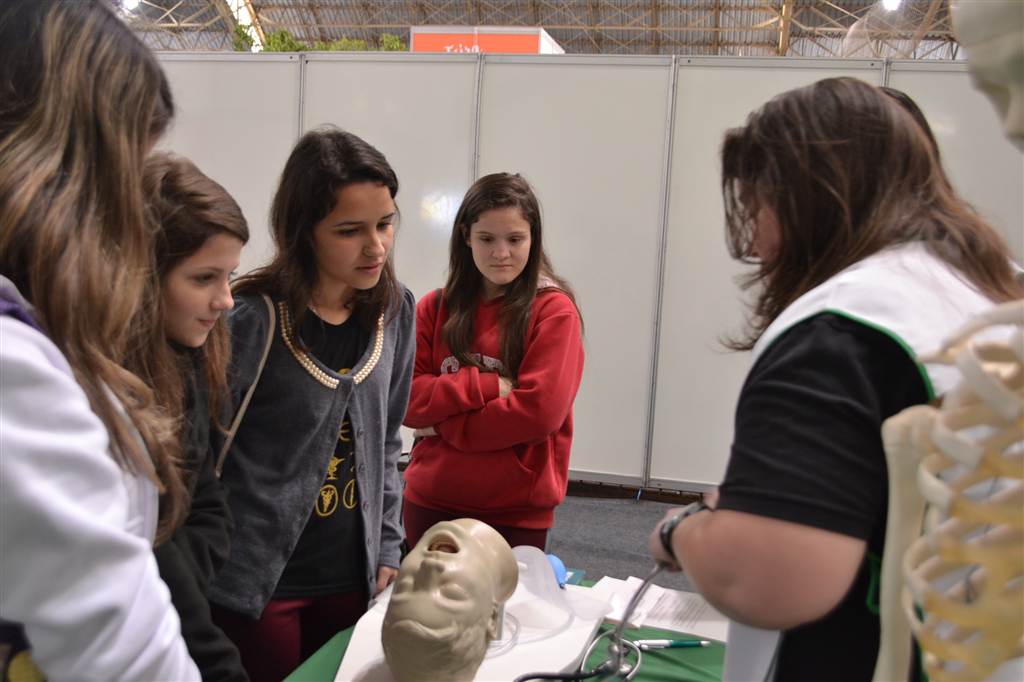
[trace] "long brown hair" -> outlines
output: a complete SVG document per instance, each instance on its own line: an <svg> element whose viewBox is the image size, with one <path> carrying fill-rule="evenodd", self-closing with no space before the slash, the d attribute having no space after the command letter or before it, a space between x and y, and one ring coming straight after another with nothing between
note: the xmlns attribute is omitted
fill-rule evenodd
<svg viewBox="0 0 1024 682"><path fill-rule="evenodd" d="M994 301L1007 301L1024 295L1011 270L1009 253L1002 238L955 193L946 179L932 143L907 110L877 88L854 78L833 78L781 94L750 115L745 126L727 131L722 150L722 182L730 253L735 259L758 266L754 272L741 280L744 289L760 285L744 337L726 342L733 349L750 349L767 326L795 299L849 266L889 246L920 241L934 255L952 266L971 284ZM751 257L755 217L761 207L769 207L777 214L780 232L779 247L775 256L758 261Z"/></svg>
<svg viewBox="0 0 1024 682"><path fill-rule="evenodd" d="M0 3L0 272L10 278L35 308L43 328L68 361L91 406L109 431L113 455L120 465L136 473L145 473L159 483L168 467L168 447L176 441L172 424L156 409L149 387L122 367L131 319L137 310L151 258L140 183L144 158L174 113L168 82L153 55L103 2L40 0L33 2ZM145 446L138 442L133 424Z"/></svg>
<svg viewBox="0 0 1024 682"><path fill-rule="evenodd" d="M482 176L467 191L456 215L450 241L449 273L443 294L448 316L442 330L445 341L453 355L463 364L485 369L470 353L476 309L483 286L483 276L475 265L470 247L467 243L471 227L485 211L516 207L530 227L531 242L527 263L518 277L505 288L499 320L503 330L501 344L501 360L510 378L516 379L525 351L526 336L532 307L542 277L567 295L576 304L575 295L568 282L556 275L542 244L542 223L539 203L528 182L518 174L496 173Z"/></svg>
<svg viewBox="0 0 1024 682"><path fill-rule="evenodd" d="M147 300L136 319L136 336L129 355L128 367L154 389L156 400L178 424L179 433L184 426L186 386L193 369L191 358L173 350L165 335L163 281L173 268L200 249L212 235L224 233L245 242L249 239L248 227L239 205L222 186L205 175L188 159L166 152L157 152L147 160L143 177L143 186L154 230L155 269L147 287ZM223 317L218 320L203 346L198 351L200 364L209 392L209 411L218 427L217 417L228 398L226 373L230 350L228 331ZM179 455L177 459L179 473L174 488L168 483L165 497L187 494L188 483L198 464Z"/></svg>
<svg viewBox="0 0 1024 682"><path fill-rule="evenodd" d="M314 227L335 208L338 190L353 183L372 182L386 186L393 200L398 192L398 179L383 154L357 136L332 126L324 126L305 133L287 159L271 208L271 228L276 248L275 255L269 264L238 279L234 287L235 295L265 294L286 301L296 330L300 328L318 278L313 242ZM354 313L365 328L372 329L380 313L397 314L401 299L390 253L378 282L372 289L357 292L354 299Z"/></svg>
<svg viewBox="0 0 1024 682"><path fill-rule="evenodd" d="M937 141L924 113L913 99L906 93L898 89L886 86L880 86L879 90L897 102L902 108L906 110L920 127L925 134L931 146L937 162L941 165L941 156Z"/></svg>

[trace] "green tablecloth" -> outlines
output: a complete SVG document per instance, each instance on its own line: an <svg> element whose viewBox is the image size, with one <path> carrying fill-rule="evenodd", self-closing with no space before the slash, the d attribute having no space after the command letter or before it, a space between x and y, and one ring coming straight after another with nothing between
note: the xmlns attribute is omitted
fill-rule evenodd
<svg viewBox="0 0 1024 682"><path fill-rule="evenodd" d="M664 649L644 652L641 668L634 680L641 682L717 682L721 679L725 647L716 643L704 648ZM337 634L287 678L287 682L329 682L333 680L353 632L352 627ZM627 629L626 639L643 639L680 638L680 634L649 628ZM586 668L590 669L604 661L607 637L588 658ZM611 626L602 626L601 631L607 630Z"/></svg>

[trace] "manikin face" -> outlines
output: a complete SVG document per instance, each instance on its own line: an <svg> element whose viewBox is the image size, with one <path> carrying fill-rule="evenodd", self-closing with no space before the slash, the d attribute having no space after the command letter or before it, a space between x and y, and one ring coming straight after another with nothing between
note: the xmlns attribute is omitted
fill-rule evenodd
<svg viewBox="0 0 1024 682"><path fill-rule="evenodd" d="M210 236L197 251L181 261L165 274L162 284L165 333L168 339L187 347L197 348L203 345L221 315L233 307L233 300L230 289L230 275L238 266L243 242L235 236L222 232Z"/></svg>
<svg viewBox="0 0 1024 682"><path fill-rule="evenodd" d="M1024 4L1019 0L988 0L984 2L964 1L952 3L953 26L959 41L967 53L968 65L975 86L987 95L995 105L1001 117L1005 135L1024 152L1024 36Z"/></svg>
<svg viewBox="0 0 1024 682"><path fill-rule="evenodd" d="M345 289L364 290L373 288L379 281L384 265L393 246L396 208L387 186L372 182L360 182L347 185L337 191L335 205L331 212L315 225L313 231L313 244L318 274L318 285L330 289Z"/></svg>
<svg viewBox="0 0 1024 682"><path fill-rule="evenodd" d="M501 605L510 597L515 588L518 572L516 560L506 541L492 528L476 520L461 519L451 522L443 522L431 527L402 563L382 628L382 640L388 665L399 682L421 679L442 680L471 679L483 658L488 643L496 634Z"/></svg>
<svg viewBox="0 0 1024 682"><path fill-rule="evenodd" d="M530 226L516 206L485 211L471 227L466 243L471 248L475 265L483 276L485 298L489 299L497 296L522 273L529 259L531 240Z"/></svg>

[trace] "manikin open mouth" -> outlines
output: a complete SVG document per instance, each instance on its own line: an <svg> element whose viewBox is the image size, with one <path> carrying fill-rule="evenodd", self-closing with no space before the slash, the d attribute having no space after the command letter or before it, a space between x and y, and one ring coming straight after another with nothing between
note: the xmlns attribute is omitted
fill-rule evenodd
<svg viewBox="0 0 1024 682"><path fill-rule="evenodd" d="M453 539L443 536L432 541L428 546L428 551L456 554L459 552L459 548Z"/></svg>

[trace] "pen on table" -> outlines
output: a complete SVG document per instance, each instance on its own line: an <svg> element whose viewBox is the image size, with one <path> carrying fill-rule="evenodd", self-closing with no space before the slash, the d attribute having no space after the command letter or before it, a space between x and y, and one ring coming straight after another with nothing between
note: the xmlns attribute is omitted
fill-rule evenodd
<svg viewBox="0 0 1024 682"><path fill-rule="evenodd" d="M687 640L651 639L649 640L638 640L634 642L642 651L646 651L654 649L679 648L697 648L710 646L710 640L699 640L695 639Z"/></svg>

